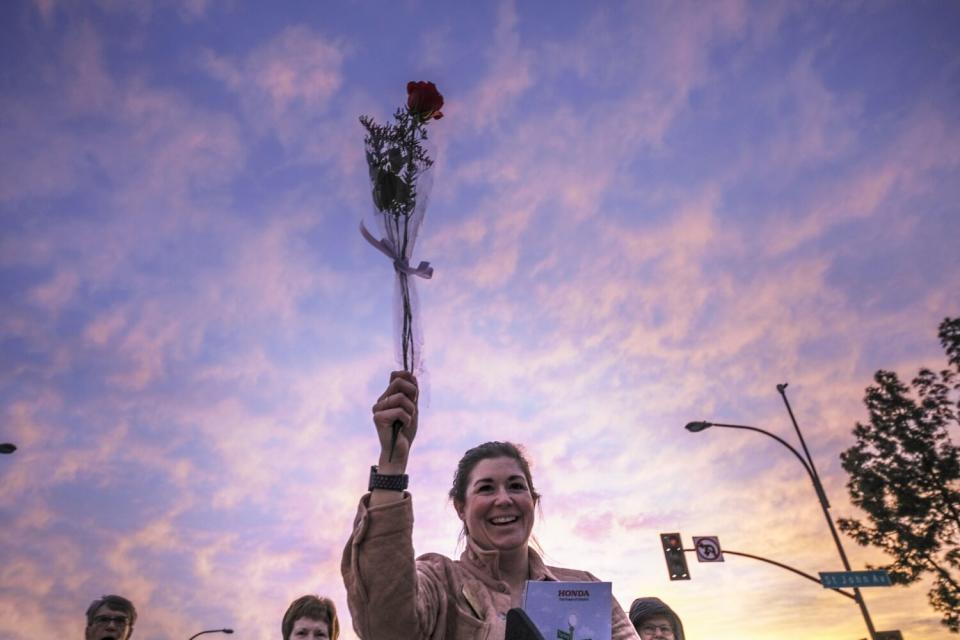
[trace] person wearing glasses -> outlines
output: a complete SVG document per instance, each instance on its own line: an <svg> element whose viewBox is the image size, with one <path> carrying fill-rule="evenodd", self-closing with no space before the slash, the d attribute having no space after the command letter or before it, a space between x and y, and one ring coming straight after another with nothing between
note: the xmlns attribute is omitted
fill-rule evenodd
<svg viewBox="0 0 960 640"><path fill-rule="evenodd" d="M136 609L131 601L119 595L105 595L91 603L86 612L87 624L85 634L85 640L129 640L137 617Z"/></svg>
<svg viewBox="0 0 960 640"><path fill-rule="evenodd" d="M684 640L683 628L680 619L668 605L656 597L643 597L635 599L630 608L629 617L642 640Z"/></svg>

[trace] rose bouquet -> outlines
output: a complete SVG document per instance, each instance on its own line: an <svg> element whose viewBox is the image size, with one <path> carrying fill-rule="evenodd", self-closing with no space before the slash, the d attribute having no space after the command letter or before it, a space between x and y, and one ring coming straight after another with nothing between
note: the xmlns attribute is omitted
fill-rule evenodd
<svg viewBox="0 0 960 640"><path fill-rule="evenodd" d="M377 240L361 222L360 231L368 242L392 260L395 273L395 332L397 336L396 357L405 372L420 373L422 366L421 352L423 340L419 319L416 291L410 276L431 279L433 271L428 262L421 262L414 269L410 263L417 235L424 216L431 185L433 162L425 145L428 139L427 123L442 117L443 97L432 82L409 82L407 86L407 106L396 109L392 123L378 124L369 116L361 116L360 121L366 132L364 143L371 184L375 218L383 237ZM401 425L394 425L394 442Z"/></svg>

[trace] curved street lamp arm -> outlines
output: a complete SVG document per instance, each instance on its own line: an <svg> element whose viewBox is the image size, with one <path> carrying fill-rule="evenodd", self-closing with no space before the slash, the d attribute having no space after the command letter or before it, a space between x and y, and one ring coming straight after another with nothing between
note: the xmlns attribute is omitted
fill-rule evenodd
<svg viewBox="0 0 960 640"><path fill-rule="evenodd" d="M219 633L232 634L234 629L229 629L223 628L225 629L217 629L205 630L197 633L191 636L189 640L193 640L199 636L204 634L215 633Z"/></svg>
<svg viewBox="0 0 960 640"><path fill-rule="evenodd" d="M819 497L823 497L819 484L814 473L808 463L796 448L778 436L772 433L760 428L744 425L739 425L710 422L708 424L712 426L753 431L760 433L774 439L791 451L802 465L808 474Z"/></svg>

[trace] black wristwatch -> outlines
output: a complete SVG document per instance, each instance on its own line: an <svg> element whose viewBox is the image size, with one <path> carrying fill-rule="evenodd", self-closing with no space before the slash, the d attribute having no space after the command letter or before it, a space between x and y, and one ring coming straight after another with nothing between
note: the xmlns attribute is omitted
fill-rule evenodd
<svg viewBox="0 0 960 640"><path fill-rule="evenodd" d="M393 475L387 475L379 474L377 465L372 465L370 471L368 491L372 491L375 489L379 489L395 491L405 491L408 485L409 477L407 474Z"/></svg>

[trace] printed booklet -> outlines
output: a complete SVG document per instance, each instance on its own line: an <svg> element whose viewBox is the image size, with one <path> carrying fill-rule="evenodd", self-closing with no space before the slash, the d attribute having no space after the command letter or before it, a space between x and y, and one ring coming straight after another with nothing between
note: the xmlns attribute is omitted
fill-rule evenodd
<svg viewBox="0 0 960 640"><path fill-rule="evenodd" d="M522 607L546 640L611 640L612 591L610 582L574 582L528 581L525 588Z"/></svg>

